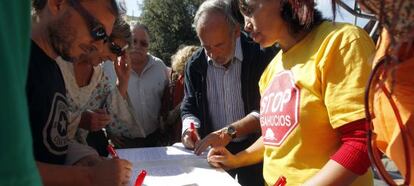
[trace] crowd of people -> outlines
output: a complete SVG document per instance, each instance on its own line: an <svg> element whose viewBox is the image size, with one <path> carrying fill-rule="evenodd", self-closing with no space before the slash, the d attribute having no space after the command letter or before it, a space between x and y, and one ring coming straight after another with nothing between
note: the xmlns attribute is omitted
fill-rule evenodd
<svg viewBox="0 0 414 186"><path fill-rule="evenodd" d="M144 24L128 25L116 0L63 0L20 0L1 5L0 57L5 67L0 69L0 78L6 85L0 96L2 102L0 122L5 124L1 137L2 145L5 150L0 157L5 163L1 170L0 185L128 185L131 177L133 165L126 159L108 158L107 145L117 148L134 148L166 146L179 142L199 155L210 147L206 161L212 166L223 168L243 186L273 185L283 178L290 185L374 185L371 165L388 184L396 185L395 181L384 169L381 159L384 155L393 160L400 171L403 185L412 185L414 158L413 120L414 102L410 98L414 92L414 79L411 74L413 67L414 12L409 11L414 5L412 1L358 0L363 10L376 15L382 29L376 46L366 31L354 25L335 22L322 17L313 0L206 0L197 9L192 23L201 46L181 46L171 58L171 67L166 66L162 60L150 54L151 32ZM335 13L337 0L332 0L332 7ZM4 21L12 16L11 23Z"/></svg>

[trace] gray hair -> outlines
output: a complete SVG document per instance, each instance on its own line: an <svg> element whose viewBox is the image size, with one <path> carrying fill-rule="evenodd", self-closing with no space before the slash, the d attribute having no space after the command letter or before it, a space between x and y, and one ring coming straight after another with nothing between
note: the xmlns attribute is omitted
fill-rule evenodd
<svg viewBox="0 0 414 186"><path fill-rule="evenodd" d="M206 0L201 4L196 13L194 19L193 26L197 32L197 27L201 18L202 18L204 14L211 12L217 12L222 13L225 17L226 21L231 28L235 28L238 23L236 19L233 17L231 4L230 1L226 0Z"/></svg>
<svg viewBox="0 0 414 186"><path fill-rule="evenodd" d="M136 29L140 29L144 30L144 31L147 35L149 40L151 40L151 35L149 31L149 29L145 24L139 23L135 23L132 29L133 33L135 30Z"/></svg>

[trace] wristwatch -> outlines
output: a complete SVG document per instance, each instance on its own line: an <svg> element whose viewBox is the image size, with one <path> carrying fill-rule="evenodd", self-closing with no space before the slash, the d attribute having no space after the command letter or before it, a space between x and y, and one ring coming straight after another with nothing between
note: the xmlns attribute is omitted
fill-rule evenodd
<svg viewBox="0 0 414 186"><path fill-rule="evenodd" d="M229 135L232 139L236 138L236 134L237 132L234 126L230 125L226 127L223 129L223 132Z"/></svg>

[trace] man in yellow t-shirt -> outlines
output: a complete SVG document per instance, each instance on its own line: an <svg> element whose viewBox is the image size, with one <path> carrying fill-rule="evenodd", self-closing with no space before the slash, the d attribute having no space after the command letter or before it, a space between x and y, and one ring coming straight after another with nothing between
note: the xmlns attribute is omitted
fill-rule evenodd
<svg viewBox="0 0 414 186"><path fill-rule="evenodd" d="M324 22L309 34L305 38L286 53L279 52L264 72L259 83L261 95L260 121L262 129L263 142L265 146L264 157L264 177L268 184L274 183L279 176L286 176L289 184L302 183L318 172L338 149L341 141L335 129L351 122L365 118L363 96L371 65L368 62L374 51L374 44L367 34L361 29L347 24L333 24L328 22ZM372 185L369 172L354 182L354 185Z"/></svg>

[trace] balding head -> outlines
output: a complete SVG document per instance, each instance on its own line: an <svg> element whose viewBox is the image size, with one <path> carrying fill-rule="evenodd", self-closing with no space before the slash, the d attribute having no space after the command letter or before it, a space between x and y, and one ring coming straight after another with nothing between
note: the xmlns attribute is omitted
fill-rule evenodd
<svg viewBox="0 0 414 186"><path fill-rule="evenodd" d="M222 65L227 65L233 59L235 51L236 40L240 35L240 28L237 22L232 16L231 11L231 7L228 1L224 0L207 0L201 5L196 14L194 21L194 26L196 29L197 35L200 41L201 45L204 49L207 55L216 63Z"/></svg>
<svg viewBox="0 0 414 186"><path fill-rule="evenodd" d="M204 27L211 26L216 22L221 22L222 25L227 25L231 31L238 27L238 22L234 18L232 15L232 11L230 2L226 0L208 0L204 2L200 5L200 6L196 13L194 20L193 25L198 35L200 29Z"/></svg>

